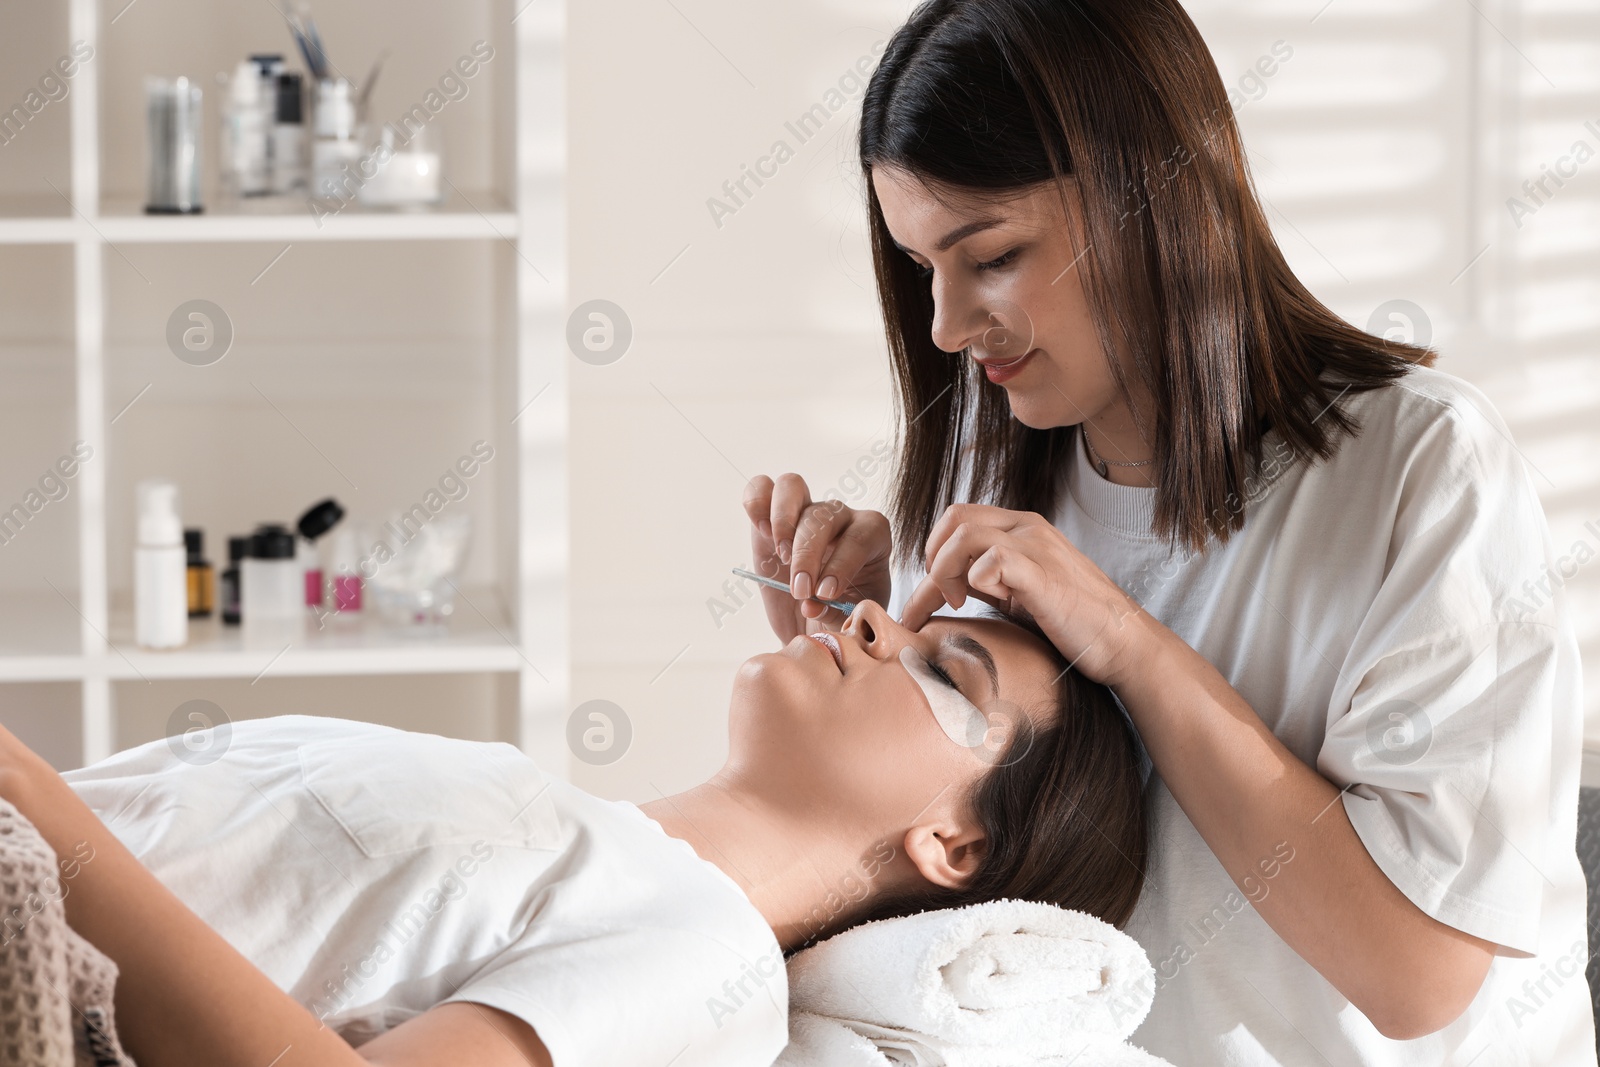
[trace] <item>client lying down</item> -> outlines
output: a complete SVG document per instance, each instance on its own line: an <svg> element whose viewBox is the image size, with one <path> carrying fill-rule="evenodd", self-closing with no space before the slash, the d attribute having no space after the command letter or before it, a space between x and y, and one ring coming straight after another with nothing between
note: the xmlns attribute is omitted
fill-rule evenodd
<svg viewBox="0 0 1600 1067"><path fill-rule="evenodd" d="M1053 647L1021 620L937 617L913 633L866 601L840 633L805 635L741 665L732 688L729 760L710 782L641 805L601 800L543 773L513 745L462 741L345 720L293 715L234 723L202 738L222 754L206 762L175 738L150 743L61 776L2 729L0 790L63 857L88 840L95 854L72 878L64 904L70 925L118 964L114 1023L139 1065L519 1065L754 1065L771 1063L788 1040L785 954L867 920L1004 898L1051 902L1122 924L1141 888L1145 847L1136 741L1108 691L1069 670Z"/></svg>

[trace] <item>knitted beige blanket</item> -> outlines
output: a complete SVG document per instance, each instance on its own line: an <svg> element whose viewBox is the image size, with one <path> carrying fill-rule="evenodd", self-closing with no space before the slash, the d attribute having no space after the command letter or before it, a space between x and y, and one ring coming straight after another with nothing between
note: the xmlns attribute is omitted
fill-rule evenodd
<svg viewBox="0 0 1600 1067"><path fill-rule="evenodd" d="M0 1067L135 1067L118 1042L113 1020L113 991L118 972L116 964L68 925L63 901L71 886L58 869L57 855L34 827L11 803L0 798Z"/></svg>

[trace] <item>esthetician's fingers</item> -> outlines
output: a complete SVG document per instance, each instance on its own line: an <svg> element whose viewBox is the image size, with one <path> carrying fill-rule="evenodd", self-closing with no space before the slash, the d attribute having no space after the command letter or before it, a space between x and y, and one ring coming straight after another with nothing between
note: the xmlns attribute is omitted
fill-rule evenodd
<svg viewBox="0 0 1600 1067"><path fill-rule="evenodd" d="M752 478L746 487L743 504L751 525L751 545L752 569L760 575L785 582L790 580L790 565L778 555L774 536L772 516L778 483L762 474ZM786 642L796 636L817 629L839 629L848 615L811 600L798 600L791 594L761 586L759 594L770 628L780 640Z"/></svg>
<svg viewBox="0 0 1600 1067"><path fill-rule="evenodd" d="M800 475L790 472L781 475L776 479L772 493L769 515L772 537L776 546L778 557L785 565L789 565L797 529L805 509L812 504L808 486Z"/></svg>
<svg viewBox="0 0 1600 1067"><path fill-rule="evenodd" d="M770 519L773 492L775 487L773 479L765 475L756 475L747 483L742 503L751 525L752 543L752 561L757 572L765 576L787 582L787 568L777 557Z"/></svg>
<svg viewBox="0 0 1600 1067"><path fill-rule="evenodd" d="M970 594L996 606L1008 608L1027 606L1017 601L1028 599L1028 595L1044 586L1044 569L1023 547L1018 539L1006 535L973 561L967 572Z"/></svg>
<svg viewBox="0 0 1600 1067"><path fill-rule="evenodd" d="M934 612L947 605L945 594L934 581L925 576L913 590L902 612L900 622L907 628L914 631L918 630L931 618ZM968 591L968 595L1001 610L1006 610L1012 606L1009 598L996 598L972 585Z"/></svg>
<svg viewBox="0 0 1600 1067"><path fill-rule="evenodd" d="M848 621L851 614L820 603L815 600L797 601L801 615L808 620L804 632L839 631Z"/></svg>
<svg viewBox="0 0 1600 1067"><path fill-rule="evenodd" d="M836 497L812 504L804 510L797 528L789 564L790 578L796 599L814 598L859 600L867 597L882 602L887 598L889 581L888 560L891 547L888 520L878 512L854 510Z"/></svg>
<svg viewBox="0 0 1600 1067"><path fill-rule="evenodd" d="M971 523L963 523L956 526L929 561L926 576L913 591L902 614L901 624L912 630L918 630L943 603L956 608L962 607L968 595L976 595L987 602L994 603L995 597L986 589L974 590L968 573L974 562L986 552L1009 537L1009 532L996 526Z"/></svg>
<svg viewBox="0 0 1600 1067"><path fill-rule="evenodd" d="M912 631L917 631L931 618L932 614L946 604L945 595L939 586L928 577L924 577L912 591L903 609L900 621L903 626Z"/></svg>
<svg viewBox="0 0 1600 1067"><path fill-rule="evenodd" d="M828 599L837 599L855 602L869 599L881 604L888 603L891 591L890 563L892 550L892 534L889 520L877 511L851 509L841 504L842 515L832 526L832 540L820 566L812 573L817 575L813 595ZM798 571L802 566L798 552L793 570Z"/></svg>
<svg viewBox="0 0 1600 1067"><path fill-rule="evenodd" d="M1007 531L1013 530L1038 517L1031 513L1014 511L989 505L966 503L959 503L948 506L932 527L925 543L924 559L931 561L957 529L964 525L980 525Z"/></svg>
<svg viewBox="0 0 1600 1067"><path fill-rule="evenodd" d="M802 510L795 531L789 561L790 581L795 599L805 599L815 595L821 566L832 554L834 540L840 528L848 522L848 510L841 500L827 500L806 505Z"/></svg>
<svg viewBox="0 0 1600 1067"><path fill-rule="evenodd" d="M752 477L745 487L742 505L752 525L758 529L763 536L771 539L770 511L775 484L772 478L763 474Z"/></svg>

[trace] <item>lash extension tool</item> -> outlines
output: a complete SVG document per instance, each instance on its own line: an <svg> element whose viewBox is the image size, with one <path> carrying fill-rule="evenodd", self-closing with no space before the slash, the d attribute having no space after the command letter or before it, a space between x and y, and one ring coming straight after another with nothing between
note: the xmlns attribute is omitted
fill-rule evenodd
<svg viewBox="0 0 1600 1067"><path fill-rule="evenodd" d="M792 589L789 584L761 576L750 571L735 567L731 572L754 581L764 586L792 594ZM818 597L810 598L849 615L856 608L856 603L840 600L831 600Z"/></svg>

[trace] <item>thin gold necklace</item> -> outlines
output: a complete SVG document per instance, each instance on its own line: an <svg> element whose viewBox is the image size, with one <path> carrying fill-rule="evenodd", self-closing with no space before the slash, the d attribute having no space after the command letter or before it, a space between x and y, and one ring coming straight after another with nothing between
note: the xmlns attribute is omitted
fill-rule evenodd
<svg viewBox="0 0 1600 1067"><path fill-rule="evenodd" d="M1108 467L1113 466L1125 468L1132 468L1150 465L1153 461L1149 459L1138 461L1107 461L1099 456L1089 439L1085 425L1080 425L1081 432L1091 460L1093 467L1102 478L1108 477Z"/></svg>

